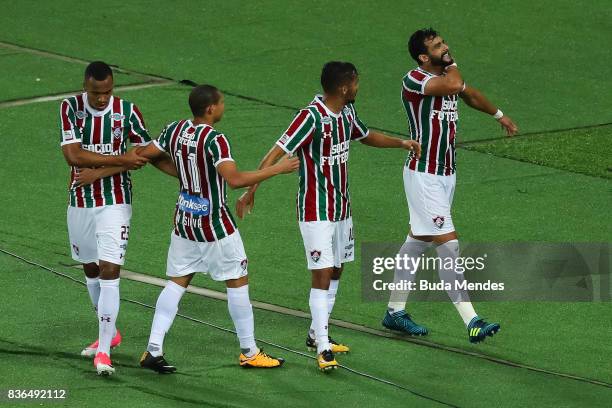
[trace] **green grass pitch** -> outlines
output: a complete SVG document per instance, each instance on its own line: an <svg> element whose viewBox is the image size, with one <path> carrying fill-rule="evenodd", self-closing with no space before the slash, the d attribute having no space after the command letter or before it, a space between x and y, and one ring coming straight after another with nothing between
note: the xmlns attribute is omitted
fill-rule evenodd
<svg viewBox="0 0 612 408"><path fill-rule="evenodd" d="M216 85L226 92L226 115L218 127L230 137L239 168L254 169L299 108L307 104L317 91L321 65L330 59L351 60L360 69L361 82L357 105L361 116L369 126L405 136L408 127L399 96L400 77L414 65L406 53L406 39L414 29L432 25L445 36L469 84L479 88L517 122L522 135L505 140L495 121L462 105L454 218L461 239L473 242L608 242L612 236L612 150L612 115L608 102L612 81L607 74L612 55L602 50L612 31L612 11L606 1L591 1L587 7L570 1L446 2L285 2L109 1L96 9L81 2L63 0L51 3L23 1L5 5L0 18L0 134L2 138L0 248L83 281L82 273L71 266L65 218L67 168L58 145L58 100L3 108L5 102L80 90L84 65L76 60L102 59L130 72L116 74L116 86L140 83L147 80L134 72ZM468 343L462 322L449 302L409 302L409 309L432 330L427 340L437 348L333 326L330 333L353 347L339 362L356 371L389 381L397 387L343 369L326 376L317 371L303 344L307 319L256 309L256 338L282 347L264 344L265 350L288 359L285 368L268 371L241 370L237 363L238 342L232 333L179 317L168 336L165 351L180 373L163 377L137 367L149 333L153 310L134 302L154 306L160 287L122 279L119 323L125 341L113 356L118 374L110 378L97 378L90 361L78 356L83 346L96 337L97 327L86 291L81 285L0 252L0 282L3 294L0 309L0 391L12 388L67 389L67 400L42 405L83 407L96 406L139 407L198 406L231 407L316 406L605 407L612 401L612 368L609 357L611 325L610 303L490 302L476 304L478 313L501 322L503 331L480 346ZM266 181L258 192L255 211L239 225L250 262L251 299L308 312L309 277L295 215L295 174ZM408 217L401 177L404 153L358 145L351 148L350 175L357 242L401 241L407 232ZM150 166L134 173L134 211L126 269L163 278L177 183ZM138 104L153 136L169 121L189 116L187 97L190 88L179 83L116 93ZM360 255L357 247L356 261L346 267L332 318L379 330L386 303L361 300ZM229 330L233 327L224 302L187 293L178 312ZM223 291L223 287L200 275L192 284ZM542 370L526 369L489 360L482 357L508 361ZM231 191L228 198L232 206L241 191ZM0 405L14 406L0 396Z"/></svg>

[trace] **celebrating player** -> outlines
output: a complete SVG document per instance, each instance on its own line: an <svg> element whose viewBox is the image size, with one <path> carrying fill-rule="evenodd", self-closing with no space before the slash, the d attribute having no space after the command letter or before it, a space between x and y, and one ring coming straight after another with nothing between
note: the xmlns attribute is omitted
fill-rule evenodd
<svg viewBox="0 0 612 408"><path fill-rule="evenodd" d="M114 370L110 358L110 348L121 344L121 335L115 326L119 305L119 270L124 261L128 241L131 215L131 182L128 170L139 168L147 163L148 159L138 156L133 149L127 153L127 141L134 145L143 145L150 141L141 113L135 105L112 95L113 87L113 72L105 62L95 61L86 67L84 79L84 92L62 101L60 108L61 147L66 160L71 167L71 176L67 214L68 231L73 259L83 264L89 294L99 320L99 338L80 353L86 356L95 355L94 362L98 374L112 374ZM81 179L86 168L103 166L87 181Z"/></svg>
<svg viewBox="0 0 612 408"><path fill-rule="evenodd" d="M439 258L456 260L459 256L459 244L451 214L451 207L455 186L455 140L458 118L458 95L469 106L493 116L510 137L518 131L515 124L476 89L466 85L457 66L450 53L449 48L436 31L430 28L416 31L410 38L408 46L411 57L418 63L418 67L408 72L403 79L402 96L409 123L411 138L421 143L423 151L420 157L409 153L404 170L404 183L410 218L410 231L400 251L400 256L415 258L421 256L433 243ZM469 341L474 343L482 341L488 336L493 336L500 328L499 323L488 323L477 315L469 299L467 291L458 289L456 283L463 281L463 274L454 272L455 262L443 262L439 272L440 279L451 287L448 293L467 328ZM408 291L392 291L385 318L382 323L386 328L402 331L412 335L425 335L429 332L425 327L414 322L405 310ZM394 278L396 282L413 280L416 272L408 268L396 268Z"/></svg>
<svg viewBox="0 0 612 408"><path fill-rule="evenodd" d="M358 72L352 63L334 61L324 65L321 76L321 82L324 94L315 96L314 100L305 108L299 111L291 124L263 160L260 168L265 169L284 155L297 153L300 159L299 186L297 197L297 215L305 249L308 268L312 273L312 285L309 302L312 318L312 323L305 343L309 349L316 348L318 354L317 363L321 371L338 367L333 353L349 352L349 347L333 340L328 334L328 320L333 308L344 263L354 260L354 239L347 166L350 142L357 140L372 147L402 148L414 151L417 157L420 153L419 142L390 137L378 132L370 131L358 117L354 105L359 83ZM257 184L242 196L237 204L237 210L239 217L252 208Z"/></svg>
<svg viewBox="0 0 612 408"><path fill-rule="evenodd" d="M157 140L138 152L144 157L155 159L169 155L175 164L180 179L180 192L177 202L174 218L175 225L167 258L167 274L170 278L158 299L147 350L143 353L140 365L161 373L172 373L177 369L166 361L162 351L165 334L170 328L178 310L179 301L196 272L207 272L215 281L225 281L227 288L228 308L238 336L241 351L239 362L242 367L272 368L282 366L284 359L271 357L256 346L254 335L254 319L248 291L247 259L239 231L226 204L226 183L235 188L249 186L279 174L292 172L298 168L298 158L284 159L275 165L263 170L244 172L238 170L232 156L228 137L214 129L213 125L221 120L224 112L224 97L218 89L209 85L201 85L194 88L189 97L189 105L194 116L193 120L180 120L165 127Z"/></svg>

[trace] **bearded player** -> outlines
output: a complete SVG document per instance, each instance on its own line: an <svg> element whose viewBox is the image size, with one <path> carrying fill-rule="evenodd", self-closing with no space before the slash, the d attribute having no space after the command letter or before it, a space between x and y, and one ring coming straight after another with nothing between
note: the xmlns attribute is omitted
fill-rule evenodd
<svg viewBox="0 0 612 408"><path fill-rule="evenodd" d="M129 170L139 168L149 161L133 151L127 152L127 143L137 146L149 143L150 139L141 114L136 105L113 95L113 72L105 62L97 61L87 65L84 76L84 92L62 101L60 107L60 143L65 159L71 167L67 219L72 258L83 265L89 295L97 315L99 327L99 338L80 353L86 356L95 356L94 363L98 374L112 374L114 370L110 358L110 348L118 346L121 342L121 334L115 327L119 306L119 271L124 262L130 227L132 191ZM86 182L80 178L87 168L98 168L96 177ZM168 164L161 161L155 165L163 167Z"/></svg>
<svg viewBox="0 0 612 408"><path fill-rule="evenodd" d="M268 368L280 367L285 360L269 356L256 346L254 334L254 320L248 287L248 263L240 234L226 203L226 184L233 188L249 186L279 174L295 171L299 163L297 158L285 159L273 166L262 170L246 172L239 171L232 156L229 140L226 136L212 127L222 119L224 111L224 95L216 88L209 85L201 85L194 88L189 97L189 103L194 119L176 121L165 127L159 137L151 145L139 150L139 154L152 160L170 156L174 163L180 182L180 191L174 215L174 226L167 261L167 274L170 278L157 301L148 346L141 358L141 366L162 373L173 373L177 369L166 361L163 352L164 339L176 316L179 302L196 272L208 273L214 281L225 281L227 289L228 309L236 330L240 345L239 365L243 367Z"/></svg>
<svg viewBox="0 0 612 408"><path fill-rule="evenodd" d="M351 142L358 141L369 146L384 148L400 148L412 150L418 158L420 150L419 142L391 137L368 129L357 115L354 104L359 85L359 78L355 66L348 62L333 61L324 65L321 76L323 95L316 95L313 101L305 108L300 110L288 128L265 157L260 167L265 169L286 154L297 154L300 160L299 187L297 198L297 212L308 268L311 272L312 281L309 301L312 323L305 343L310 350L316 347L318 368L325 371L338 367L333 353L349 352L349 347L333 340L328 334L328 320L333 308L344 263L354 261L354 238L348 176L349 149ZM239 216L253 207L256 184L237 203Z"/></svg>
<svg viewBox="0 0 612 408"><path fill-rule="evenodd" d="M440 280L451 285L447 292L467 328L469 341L473 343L481 342L488 336L492 336L501 329L499 323L488 323L476 314L466 290L457 290L456 284L463 281L463 274L455 271L456 260L459 256L459 244L451 213L451 208L456 181L455 142L457 131L459 96L468 106L493 116L510 137L518 131L518 127L480 92L464 82L460 70L452 57L448 46L434 29L417 30L410 38L408 46L411 57L417 62L418 67L408 72L403 79L402 90L402 99L408 118L411 138L422 144L422 153L420 157L410 154L405 164L403 176L410 217L410 231L400 251L400 257L418 258L433 245L440 259L453 259L453 262L442 262L439 271ZM382 323L386 328L405 332L411 335L427 335L427 328L414 322L405 310L408 291L392 291L386 314ZM412 281L417 273L408 267L395 269L394 282Z"/></svg>

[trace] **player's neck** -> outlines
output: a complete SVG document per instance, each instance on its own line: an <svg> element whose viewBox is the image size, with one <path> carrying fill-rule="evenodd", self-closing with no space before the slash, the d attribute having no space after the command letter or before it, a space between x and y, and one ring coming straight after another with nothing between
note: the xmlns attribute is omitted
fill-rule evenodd
<svg viewBox="0 0 612 408"><path fill-rule="evenodd" d="M340 113L346 104L343 98L340 96L324 94L323 98L323 102L328 109L336 114Z"/></svg>
<svg viewBox="0 0 612 408"><path fill-rule="evenodd" d="M420 68L432 74L438 75L442 75L444 71L444 67L440 66L435 66L429 63L428 64L424 64L420 66Z"/></svg>
<svg viewBox="0 0 612 408"><path fill-rule="evenodd" d="M202 117L195 117L192 119L192 123L196 126L201 124L205 124L211 126L211 128L214 124L215 123L212 117L206 116Z"/></svg>

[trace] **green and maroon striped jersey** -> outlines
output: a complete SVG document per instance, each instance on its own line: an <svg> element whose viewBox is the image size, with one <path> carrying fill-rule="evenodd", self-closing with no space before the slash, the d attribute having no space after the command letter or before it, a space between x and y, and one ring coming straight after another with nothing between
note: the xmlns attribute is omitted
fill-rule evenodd
<svg viewBox="0 0 612 408"><path fill-rule="evenodd" d="M338 115L334 113L325 106L321 95L317 95L309 106L299 111L288 128L276 143L288 154L297 153L300 160L299 177L299 187L297 197L297 213L299 221L336 221L343 220L351 216L351 211L348 172L349 145L352 140L359 140L368 136L369 130L360 120L352 104L346 105Z"/></svg>
<svg viewBox="0 0 612 408"><path fill-rule="evenodd" d="M168 153L176 166L180 183L180 191L176 206L174 218L174 233L178 236L194 241L203 242L210 242L219 240L233 233L238 229L226 203L226 182L217 171L216 166L225 161L233 161L230 144L226 136L205 124L194 125L190 120L180 120L170 124L163 129L158 139L153 142L159 149Z"/></svg>
<svg viewBox="0 0 612 408"><path fill-rule="evenodd" d="M126 153L128 140L134 145L143 145L150 142L150 137L139 109L132 103L112 96L106 109L99 111L90 107L87 101L87 94L83 93L63 100L60 106L60 144L80 143L82 148L96 153L108 155L120 155ZM69 206L90 208L116 204L131 204L132 185L129 172L124 172L97 180L90 185L79 187L75 186L75 178L80 170L72 165L69 189Z"/></svg>
<svg viewBox="0 0 612 408"><path fill-rule="evenodd" d="M408 72L403 79L402 86L402 99L408 118L410 134L412 139L418 141L423 148L419 160L411 151L405 164L412 170L438 175L452 175L455 171L455 141L458 118L458 95L440 96L432 96L423 94L428 80L436 76L420 68Z"/></svg>

